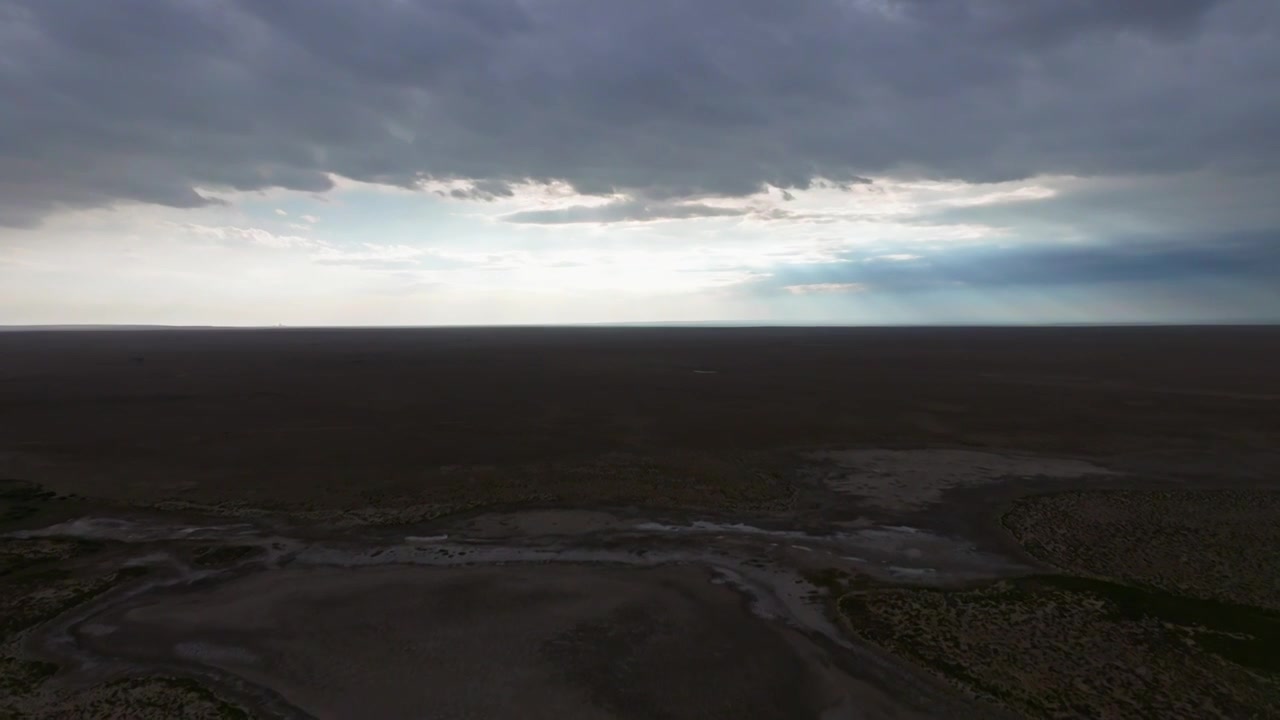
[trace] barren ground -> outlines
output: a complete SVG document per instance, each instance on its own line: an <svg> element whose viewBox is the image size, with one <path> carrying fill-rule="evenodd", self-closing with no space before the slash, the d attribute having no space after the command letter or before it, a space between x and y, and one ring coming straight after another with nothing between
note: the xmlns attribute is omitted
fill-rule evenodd
<svg viewBox="0 0 1280 720"><path fill-rule="evenodd" d="M0 717L356 717L506 717L516 705L529 717L1278 717L1280 456L1280 330L1269 328L1112 328L1015 329L518 329L0 332Z"/></svg>

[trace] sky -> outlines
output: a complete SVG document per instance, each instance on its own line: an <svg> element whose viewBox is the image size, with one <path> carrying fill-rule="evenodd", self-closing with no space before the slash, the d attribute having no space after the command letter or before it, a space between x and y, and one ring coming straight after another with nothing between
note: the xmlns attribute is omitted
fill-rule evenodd
<svg viewBox="0 0 1280 720"><path fill-rule="evenodd" d="M819 324L1266 322L1280 321L1280 2L1269 0L655 0L0 0L0 324L403 325L690 321Z"/></svg>

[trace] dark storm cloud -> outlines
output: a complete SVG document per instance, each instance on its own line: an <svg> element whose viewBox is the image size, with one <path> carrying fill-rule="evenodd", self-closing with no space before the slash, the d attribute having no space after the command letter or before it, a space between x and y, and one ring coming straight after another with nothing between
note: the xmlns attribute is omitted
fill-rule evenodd
<svg viewBox="0 0 1280 720"><path fill-rule="evenodd" d="M1242 283L1269 283L1280 274L1280 233L1268 232L1187 238L1149 237L1125 238L1103 244L1048 244L962 247L924 252L917 256L891 256L852 252L835 262L786 266L749 286L753 292L773 293L795 285L855 285L869 289L894 292L962 285L978 289L1023 286L1080 285L1186 280L1223 277Z"/></svg>
<svg viewBox="0 0 1280 720"><path fill-rule="evenodd" d="M765 185L805 189L818 176L841 182L889 171L982 181L1049 173L1096 174L1164 172L1210 166L1232 172L1275 171L1280 152L1280 4L1270 0L1038 0L655 0L625 3L578 0L0 0L0 224L32 224L58 206L96 206L127 199L187 208L207 203L197 187L329 189L329 174L410 187L425 177L475 180L473 187L509 188L506 182L563 180L585 193L623 192L657 201L752 193Z"/></svg>

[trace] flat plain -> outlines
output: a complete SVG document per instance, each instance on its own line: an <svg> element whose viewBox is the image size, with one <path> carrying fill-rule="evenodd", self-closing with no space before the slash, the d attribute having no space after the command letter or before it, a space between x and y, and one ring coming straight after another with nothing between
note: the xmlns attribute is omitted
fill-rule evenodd
<svg viewBox="0 0 1280 720"><path fill-rule="evenodd" d="M0 332L0 618L0 717L174 717L348 717L375 702L382 717L500 717L513 705L545 717L1280 717L1280 329L1269 327L849 328L608 328L604 327Z"/></svg>

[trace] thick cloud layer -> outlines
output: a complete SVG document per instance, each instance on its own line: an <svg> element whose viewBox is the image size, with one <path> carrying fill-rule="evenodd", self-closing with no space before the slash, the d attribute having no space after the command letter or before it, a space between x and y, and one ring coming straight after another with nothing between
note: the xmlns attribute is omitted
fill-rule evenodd
<svg viewBox="0 0 1280 720"><path fill-rule="evenodd" d="M332 175L409 186L424 178L472 180L500 195L511 180L563 180L584 193L625 192L657 203L753 193L765 184L803 189L816 177L845 182L867 174L905 173L979 181L1053 174L1158 173L1203 168L1229 173L1272 172L1280 162L1280 4L1272 0L798 0L653 0L627 3L590 0L162 0L0 0L0 224L30 224L59 207L98 206L125 199L182 207L207 203L196 188L326 190Z"/></svg>

